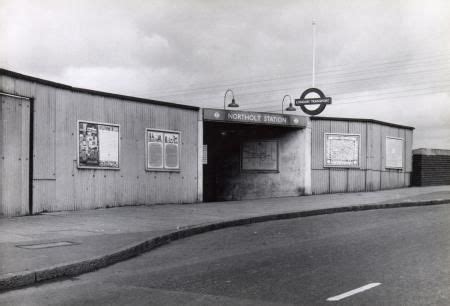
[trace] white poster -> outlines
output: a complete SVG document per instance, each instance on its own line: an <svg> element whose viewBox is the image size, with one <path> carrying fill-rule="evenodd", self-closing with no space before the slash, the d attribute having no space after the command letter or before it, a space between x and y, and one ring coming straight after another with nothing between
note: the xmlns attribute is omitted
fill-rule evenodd
<svg viewBox="0 0 450 306"><path fill-rule="evenodd" d="M164 133L164 139L165 153L164 157L165 161L165 167L169 169L175 169L179 168L179 134L177 133Z"/></svg>
<svg viewBox="0 0 450 306"><path fill-rule="evenodd" d="M99 163L100 167L118 167L119 163L119 130L117 126L98 125L99 133Z"/></svg>
<svg viewBox="0 0 450 306"><path fill-rule="evenodd" d="M147 137L148 137L147 160L147 167L150 168L163 168L163 132L148 131Z"/></svg>
<svg viewBox="0 0 450 306"><path fill-rule="evenodd" d="M403 139L399 138L391 137L386 137L386 168L394 168L399 169L403 168Z"/></svg>
<svg viewBox="0 0 450 306"><path fill-rule="evenodd" d="M359 167L359 149L360 137L359 135L343 134L325 134L325 166L348 167Z"/></svg>

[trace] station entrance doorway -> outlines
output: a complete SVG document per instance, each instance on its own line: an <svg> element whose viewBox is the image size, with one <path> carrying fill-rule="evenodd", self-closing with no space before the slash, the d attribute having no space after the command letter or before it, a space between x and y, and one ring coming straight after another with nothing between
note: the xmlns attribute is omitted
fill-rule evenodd
<svg viewBox="0 0 450 306"><path fill-rule="evenodd" d="M204 202L265 198L285 196L302 195L304 191L304 179L302 175L306 166L304 161L303 144L306 140L305 135L306 118L299 116L265 113L204 109L203 116L203 141L207 154L207 160L203 167L203 198Z"/></svg>

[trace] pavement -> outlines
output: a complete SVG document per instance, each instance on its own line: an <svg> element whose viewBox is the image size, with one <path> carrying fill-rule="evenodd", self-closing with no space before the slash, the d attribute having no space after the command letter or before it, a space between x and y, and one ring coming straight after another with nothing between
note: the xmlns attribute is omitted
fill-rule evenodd
<svg viewBox="0 0 450 306"><path fill-rule="evenodd" d="M81 211L45 213L39 215L8 218L0 218L0 290L12 289L54 279L71 277L98 269L143 253L174 240L222 228L264 221L359 210L442 204L450 203L450 186L434 186L430 187L415 187L372 192L329 194L322 195L241 201L220 202L196 204L177 204L123 207ZM57 243L54 247L49 243Z"/></svg>

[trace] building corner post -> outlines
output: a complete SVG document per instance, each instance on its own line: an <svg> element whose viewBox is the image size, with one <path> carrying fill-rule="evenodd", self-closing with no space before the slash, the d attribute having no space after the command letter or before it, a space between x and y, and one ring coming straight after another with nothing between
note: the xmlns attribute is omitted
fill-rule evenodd
<svg viewBox="0 0 450 306"><path fill-rule="evenodd" d="M203 202L203 110L199 108L198 117L198 121L197 127L198 125L197 142L197 177L197 202Z"/></svg>
<svg viewBox="0 0 450 306"><path fill-rule="evenodd" d="M311 121L308 117L307 121L307 125L305 129L304 153L305 159L304 158L305 165L304 170L305 168L304 175L304 195L311 195L312 193L312 166L311 162L312 146L312 126Z"/></svg>

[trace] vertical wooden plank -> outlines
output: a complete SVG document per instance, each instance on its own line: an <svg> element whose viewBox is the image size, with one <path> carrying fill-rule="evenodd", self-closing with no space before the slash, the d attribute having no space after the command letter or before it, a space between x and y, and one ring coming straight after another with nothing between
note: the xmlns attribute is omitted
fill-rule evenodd
<svg viewBox="0 0 450 306"><path fill-rule="evenodd" d="M330 193L330 190L329 185L330 187L329 178L329 170L325 169L321 170L313 170L311 171L312 179L312 194L316 195L319 194Z"/></svg>
<svg viewBox="0 0 450 306"><path fill-rule="evenodd" d="M312 141L311 152L311 165L312 169L324 169L324 141L325 133L330 133L330 128L331 122L327 120L311 120L312 135L311 140Z"/></svg>
<svg viewBox="0 0 450 306"><path fill-rule="evenodd" d="M3 125L4 127L3 114L3 96L0 95L0 216L6 215L5 214L5 209L6 211L5 204L6 203L4 200L3 193L4 185L5 183L3 179L4 167L4 143L3 138L4 130ZM0 75L0 87L2 84L3 80L3 76Z"/></svg>
<svg viewBox="0 0 450 306"><path fill-rule="evenodd" d="M410 172L406 172L405 174L404 172L404 187L410 186L411 184L411 174Z"/></svg>
<svg viewBox="0 0 450 306"><path fill-rule="evenodd" d="M390 171L381 171L380 174L380 181L381 189L389 189L390 185Z"/></svg>
<svg viewBox="0 0 450 306"><path fill-rule="evenodd" d="M349 169L348 172L348 185L347 192L360 192L365 191L366 187L366 177L365 172L364 170L354 169Z"/></svg>
<svg viewBox="0 0 450 306"><path fill-rule="evenodd" d="M18 109L18 101L13 100L12 98L4 97L3 102L3 120L4 124L3 129L3 137L5 145L3 149L4 157L4 171L2 175L7 178L4 182L4 187L3 192L4 200L5 214L9 216L19 215L21 212L21 169L19 161L21 142L21 120Z"/></svg>
<svg viewBox="0 0 450 306"><path fill-rule="evenodd" d="M31 83L28 81L23 80L19 79L15 79L14 82L14 91L13 93L17 95L26 97L30 98L35 97L36 83Z"/></svg>
<svg viewBox="0 0 450 306"><path fill-rule="evenodd" d="M330 132L333 133L349 133L349 122L347 121L335 121L331 120L330 123Z"/></svg>
<svg viewBox="0 0 450 306"><path fill-rule="evenodd" d="M368 139L369 143L368 148L369 153L368 154L369 158L368 159L368 169L380 171L382 170L382 150L381 146L382 130L382 126L378 124L372 123L368 123L369 126L368 131Z"/></svg>
<svg viewBox="0 0 450 306"><path fill-rule="evenodd" d="M348 168L330 168L330 193L341 192L346 192L348 188ZM349 121L330 121L330 133L349 133ZM360 160L361 163L361 157Z"/></svg>
<svg viewBox="0 0 450 306"><path fill-rule="evenodd" d="M36 96L34 102L34 140L33 144L34 150L33 175L33 179L56 179L55 162L55 132L56 134L55 123L56 116L55 109L55 89L42 85L36 85Z"/></svg>
<svg viewBox="0 0 450 306"><path fill-rule="evenodd" d="M14 216L27 214L29 209L29 163L28 159L29 153L29 114L29 101L21 99L2 96L1 101L1 106L2 128L1 126L2 140L1 155L2 163L1 174L3 178L0 186L1 190L1 198L0 213L9 216Z"/></svg>
<svg viewBox="0 0 450 306"><path fill-rule="evenodd" d="M363 170L367 169L367 149L366 151L367 143L367 131L366 129L367 123L363 122L349 122L348 125L348 133L355 134L359 134L360 136L360 169L364 169Z"/></svg>
<svg viewBox="0 0 450 306"><path fill-rule="evenodd" d="M15 79L11 77L4 75L2 75L0 87L4 93L15 94Z"/></svg>
<svg viewBox="0 0 450 306"><path fill-rule="evenodd" d="M405 129L405 172L412 172L412 154L413 136L413 131L411 130Z"/></svg>
<svg viewBox="0 0 450 306"><path fill-rule="evenodd" d="M347 177L348 175L348 170L346 169L341 169L335 168L337 169L332 168L334 169L330 169L330 192L333 193L337 193L346 192L348 187Z"/></svg>
<svg viewBox="0 0 450 306"><path fill-rule="evenodd" d="M5 102L3 96L0 96L0 216L6 215L6 210L7 210L4 192L3 191L6 187L6 180L4 179L5 167L5 161L4 163L5 155L4 149L5 145L4 136L5 127L4 115L5 111L3 111ZM0 76L0 81L3 82L2 77L4 76ZM0 83L1 87L2 83Z"/></svg>
<svg viewBox="0 0 450 306"><path fill-rule="evenodd" d="M381 183L380 179L381 181L380 171L371 170L367 170L366 175L366 191L375 191L380 189Z"/></svg>
<svg viewBox="0 0 450 306"><path fill-rule="evenodd" d="M20 156L21 166L21 194L21 215L29 213L29 197L30 193L29 188L29 179L30 173L29 169L30 161L29 163L30 149L30 100L21 99L19 103L21 106L21 112L20 116L21 122L21 146L20 150L21 152Z"/></svg>

